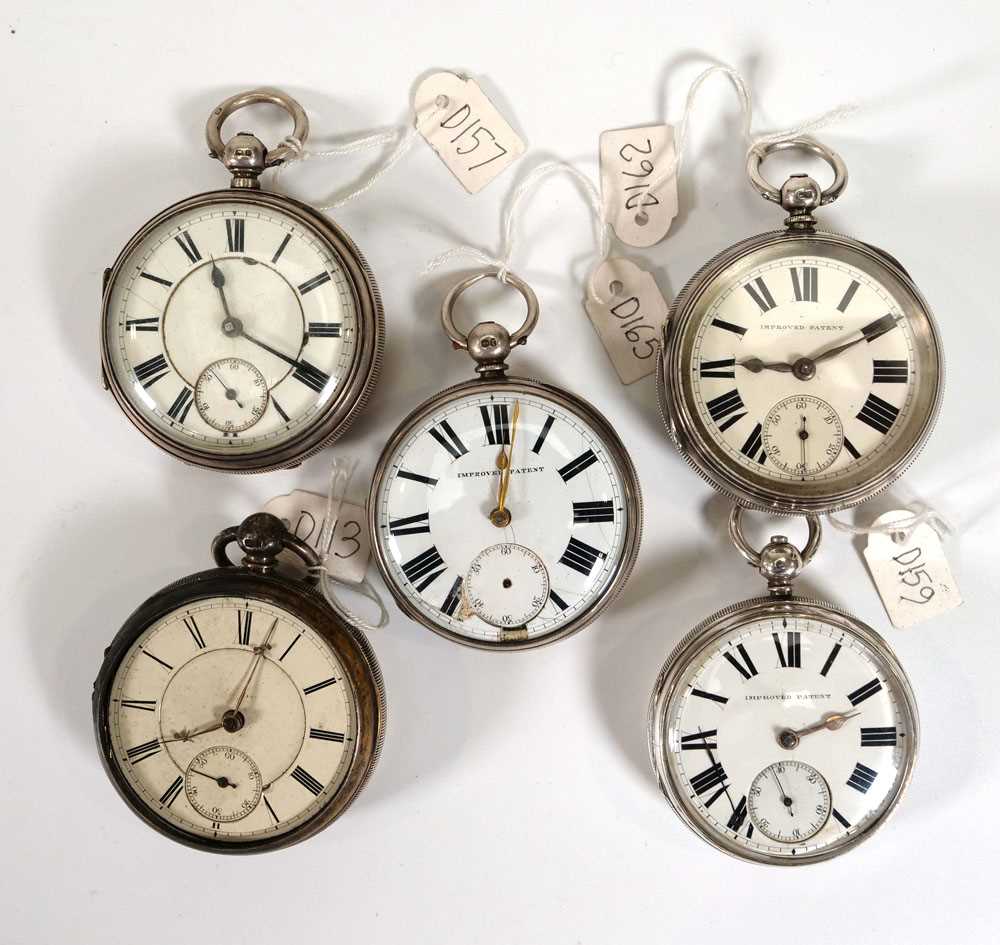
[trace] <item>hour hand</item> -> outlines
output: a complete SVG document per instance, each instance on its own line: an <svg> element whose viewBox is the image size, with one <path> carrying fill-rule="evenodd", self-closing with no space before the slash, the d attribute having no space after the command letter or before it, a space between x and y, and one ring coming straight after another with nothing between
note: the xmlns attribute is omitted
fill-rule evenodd
<svg viewBox="0 0 1000 945"><path fill-rule="evenodd" d="M767 363L756 357L752 357L736 363L752 373L759 373L765 370L787 373L792 372L793 368L791 364L780 362Z"/></svg>

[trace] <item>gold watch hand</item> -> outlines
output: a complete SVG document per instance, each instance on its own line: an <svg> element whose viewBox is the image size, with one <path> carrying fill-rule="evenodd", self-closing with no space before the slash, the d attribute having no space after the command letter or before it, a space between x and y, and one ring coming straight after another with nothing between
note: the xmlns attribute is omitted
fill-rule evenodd
<svg viewBox="0 0 1000 945"><path fill-rule="evenodd" d="M832 731L838 730L850 719L860 715L860 711L843 713L829 713L817 723L805 727L798 730L784 729L778 733L777 738L779 745L786 749L793 749L797 746L801 737L824 729Z"/></svg>
<svg viewBox="0 0 1000 945"><path fill-rule="evenodd" d="M279 618L275 618L262 643L254 649L255 654L248 673L247 679L233 709L229 711L236 714L241 706L257 669L262 661L270 639L276 627Z"/></svg>
<svg viewBox="0 0 1000 945"><path fill-rule="evenodd" d="M213 732L223 727L223 722L218 722L200 729L175 731L170 739L161 739L161 744L166 744L179 741L188 741L196 736Z"/></svg>
<svg viewBox="0 0 1000 945"><path fill-rule="evenodd" d="M510 438L510 443L506 450L502 447L497 459L497 466L501 472L498 490L497 506L489 515L490 520L496 527L505 528L510 524L511 515L505 506L513 462L513 452L519 415L519 401L515 401L511 417Z"/></svg>

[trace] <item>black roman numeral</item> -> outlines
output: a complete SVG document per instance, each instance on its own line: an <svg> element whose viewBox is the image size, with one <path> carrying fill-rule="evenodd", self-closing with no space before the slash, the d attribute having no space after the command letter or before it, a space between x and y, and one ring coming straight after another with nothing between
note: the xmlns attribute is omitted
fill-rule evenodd
<svg viewBox="0 0 1000 945"><path fill-rule="evenodd" d="M286 248L291 238L291 234L286 234L271 259L272 264L276 263Z"/></svg>
<svg viewBox="0 0 1000 945"><path fill-rule="evenodd" d="M575 538L571 538L559 562L586 576L590 575L598 559L606 559L607 554Z"/></svg>
<svg viewBox="0 0 1000 945"><path fill-rule="evenodd" d="M860 458L860 452L845 435L843 443L844 447L851 455L855 460Z"/></svg>
<svg viewBox="0 0 1000 945"><path fill-rule="evenodd" d="M540 454L539 453L554 422L554 416L548 415L534 444L530 450L536 454Z"/></svg>
<svg viewBox="0 0 1000 945"><path fill-rule="evenodd" d="M862 727L860 730L860 745L863 747L894 746L897 744L897 730L895 726L884 726L882 727Z"/></svg>
<svg viewBox="0 0 1000 945"><path fill-rule="evenodd" d="M329 273L325 271L304 282L297 287L301 295L306 294L319 286L324 284L329 281L331 277Z"/></svg>
<svg viewBox="0 0 1000 945"><path fill-rule="evenodd" d="M345 733L327 731L322 729L310 728L309 737L314 739L342 743L345 741Z"/></svg>
<svg viewBox="0 0 1000 945"><path fill-rule="evenodd" d="M799 631L788 631L786 635L786 643L784 648L777 632L772 633L773 640L777 651L781 667L786 668L801 668L801 636Z"/></svg>
<svg viewBox="0 0 1000 945"><path fill-rule="evenodd" d="M337 681L336 677L331 677L311 685L303 689L304 694L308 695L326 688L335 684Z"/></svg>
<svg viewBox="0 0 1000 945"><path fill-rule="evenodd" d="M160 797L160 803L169 808L180 793L183 786L183 778L179 775Z"/></svg>
<svg viewBox="0 0 1000 945"><path fill-rule="evenodd" d="M190 263L193 264L201 260L201 255L192 238L189 232L185 231L174 237L176 241L187 257Z"/></svg>
<svg viewBox="0 0 1000 945"><path fill-rule="evenodd" d="M767 286L762 277L757 277L754 281L755 287L749 283L744 285L745 289L757 305L763 314L774 308L776 304Z"/></svg>
<svg viewBox="0 0 1000 945"><path fill-rule="evenodd" d="M735 358L710 361L701 360L699 373L701 378L735 378Z"/></svg>
<svg viewBox="0 0 1000 945"><path fill-rule="evenodd" d="M200 649L205 649L205 643L194 617L190 616L183 619L183 623L188 630L197 648Z"/></svg>
<svg viewBox="0 0 1000 945"><path fill-rule="evenodd" d="M135 332L159 332L160 318L157 316L150 317L146 317L126 320L126 329Z"/></svg>
<svg viewBox="0 0 1000 945"><path fill-rule="evenodd" d="M280 822L278 817L273 808L266 795L262 795L262 799L270 814L276 824Z"/></svg>
<svg viewBox="0 0 1000 945"><path fill-rule="evenodd" d="M279 662L283 661L288 655L299 640L303 634L299 633L296 637L294 637L285 650L279 658Z"/></svg>
<svg viewBox="0 0 1000 945"><path fill-rule="evenodd" d="M557 594L551 587L549 593L549 598L556 607L561 611L565 611L568 607L568 603Z"/></svg>
<svg viewBox="0 0 1000 945"><path fill-rule="evenodd" d="M897 323L895 317L890 313L872 322L860 329L869 344L896 327Z"/></svg>
<svg viewBox="0 0 1000 945"><path fill-rule="evenodd" d="M848 695L849 700L853 706L856 706L881 690L882 688L881 682L876 677Z"/></svg>
<svg viewBox="0 0 1000 945"><path fill-rule="evenodd" d="M390 519L389 526L389 532L393 535L407 535L425 533L430 533L429 513L425 512L420 514L397 519Z"/></svg>
<svg viewBox="0 0 1000 945"><path fill-rule="evenodd" d="M574 524L587 523L614 522L614 505L612 500L600 500L597 501L573 502L573 518Z"/></svg>
<svg viewBox="0 0 1000 945"><path fill-rule="evenodd" d="M425 476L405 470L401 469L397 472L397 478L400 478L424 484L432 487L436 485L438 481L437 479Z"/></svg>
<svg viewBox="0 0 1000 945"><path fill-rule="evenodd" d="M402 565L401 569L408 580L413 583L434 572L432 577L419 586L418 590L422 591L441 573L445 570L445 563L434 545L424 552L418 555Z"/></svg>
<svg viewBox="0 0 1000 945"><path fill-rule="evenodd" d="M736 648L740 658L733 655L732 651L728 651L723 654L725 658L740 674L746 681L757 675L758 671L746 650L744 645L741 642Z"/></svg>
<svg viewBox="0 0 1000 945"><path fill-rule="evenodd" d="M184 423L193 403L193 391L185 386L177 396L167 413L170 418L182 424Z"/></svg>
<svg viewBox="0 0 1000 945"><path fill-rule="evenodd" d="M323 785L319 781L299 765L291 772L291 777L303 786L315 796L317 796L323 791Z"/></svg>
<svg viewBox="0 0 1000 945"><path fill-rule="evenodd" d="M746 334L747 328L735 324L718 318L713 318L711 325L738 335L741 337Z"/></svg>
<svg viewBox="0 0 1000 945"><path fill-rule="evenodd" d="M762 445L762 425L758 422L749 435L741 448L741 452L751 460L756 460L759 464L763 464L767 458L767 454Z"/></svg>
<svg viewBox="0 0 1000 945"><path fill-rule="evenodd" d="M724 431L746 415L746 408L737 390L731 390L710 400L706 404L710 417L720 426L720 430Z"/></svg>
<svg viewBox="0 0 1000 945"><path fill-rule="evenodd" d="M173 671L173 666L145 649L140 649L144 654L168 670Z"/></svg>
<svg viewBox="0 0 1000 945"><path fill-rule="evenodd" d="M907 360L873 359L873 383L908 383L908 364Z"/></svg>
<svg viewBox="0 0 1000 945"><path fill-rule="evenodd" d="M717 694L708 692L697 688L692 688L691 695L697 697L702 698L723 704L725 704L729 701L728 698Z"/></svg>
<svg viewBox="0 0 1000 945"><path fill-rule="evenodd" d="M859 287L859 282L852 280L845 292L841 300L837 305L837 309L842 313L846 311Z"/></svg>
<svg viewBox="0 0 1000 945"><path fill-rule="evenodd" d="M597 457L592 449L589 449L562 467L558 469L559 474L565 482L568 482L577 475L587 469L597 461Z"/></svg>
<svg viewBox="0 0 1000 945"><path fill-rule="evenodd" d="M165 279L143 271L139 275L141 277L165 287L170 287L174 284L169 280Z"/></svg>
<svg viewBox="0 0 1000 945"><path fill-rule="evenodd" d="M871 393L856 418L885 435L898 417L899 409L876 395Z"/></svg>
<svg viewBox="0 0 1000 945"><path fill-rule="evenodd" d="M494 404L491 409L486 405L480 405L480 411L489 445L509 445L510 439L508 404Z"/></svg>
<svg viewBox="0 0 1000 945"><path fill-rule="evenodd" d="M733 812L726 825L729 830L738 833L747 817L747 797L744 795L737 804Z"/></svg>
<svg viewBox="0 0 1000 945"><path fill-rule="evenodd" d="M136 764L159 753L160 747L158 737L152 740L135 746L127 750L126 755L129 762Z"/></svg>
<svg viewBox="0 0 1000 945"><path fill-rule="evenodd" d="M133 370L136 377L146 390L169 373L169 366L164 356L160 354L134 367Z"/></svg>
<svg viewBox="0 0 1000 945"><path fill-rule="evenodd" d="M250 645L251 632L253 612L248 610L240 610L236 612L238 625L237 630L237 638L240 645Z"/></svg>
<svg viewBox="0 0 1000 945"><path fill-rule="evenodd" d="M861 793L866 793L874 782L877 776L878 772L859 762L855 766L854 770L847 782L847 785L852 787Z"/></svg>
<svg viewBox="0 0 1000 945"><path fill-rule="evenodd" d="M818 271L816 267L807 267L792 267L790 270L794 293L796 301L818 302Z"/></svg>
<svg viewBox="0 0 1000 945"><path fill-rule="evenodd" d="M308 335L311 337L341 337L342 326L342 322L308 322Z"/></svg>
<svg viewBox="0 0 1000 945"><path fill-rule="evenodd" d="M124 708L131 708L144 711L155 712L156 700L121 700L120 706Z"/></svg>
<svg viewBox="0 0 1000 945"><path fill-rule="evenodd" d="M459 604L461 599L462 577L457 577L453 583L441 607L442 612L449 616L453 615Z"/></svg>
<svg viewBox="0 0 1000 945"><path fill-rule="evenodd" d="M831 812L832 816L846 829L850 829L851 824L838 810L834 808Z"/></svg>
<svg viewBox="0 0 1000 945"><path fill-rule="evenodd" d="M321 393L330 379L329 375L305 360L300 360L297 364L293 376L299 381L317 393Z"/></svg>
<svg viewBox="0 0 1000 945"><path fill-rule="evenodd" d="M833 646L820 672L821 676L826 677L828 672L839 654L841 647L840 643L833 644Z"/></svg>
<svg viewBox="0 0 1000 945"><path fill-rule="evenodd" d="M717 735L717 730L707 730L707 731L681 736L680 743L681 750L715 750L719 747L714 740Z"/></svg>
<svg viewBox="0 0 1000 945"><path fill-rule="evenodd" d="M272 395L270 401L276 411L285 423L289 423L289 416Z"/></svg>
<svg viewBox="0 0 1000 945"><path fill-rule="evenodd" d="M228 218L225 220L227 239L228 251L232 253L243 253L245 249L245 220L236 218Z"/></svg>
<svg viewBox="0 0 1000 945"><path fill-rule="evenodd" d="M447 420L442 420L438 426L431 427L428 432L454 459L458 459L469 451Z"/></svg>
<svg viewBox="0 0 1000 945"><path fill-rule="evenodd" d="M697 795L701 795L710 789L719 785L724 785L727 776L721 763L714 763L708 768L696 775L690 779L690 785Z"/></svg>

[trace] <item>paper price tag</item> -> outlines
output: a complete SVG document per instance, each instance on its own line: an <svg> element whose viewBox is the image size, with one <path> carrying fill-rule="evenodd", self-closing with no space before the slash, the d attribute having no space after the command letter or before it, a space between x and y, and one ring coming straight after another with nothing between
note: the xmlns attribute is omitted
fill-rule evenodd
<svg viewBox="0 0 1000 945"><path fill-rule="evenodd" d="M602 132L600 139L600 169L604 216L622 242L633 247L650 247L665 237L678 210L676 174L670 172L675 163L674 134L670 125L655 125Z"/></svg>
<svg viewBox="0 0 1000 945"><path fill-rule="evenodd" d="M904 542L897 542L892 534L876 532L869 535L864 555L875 584L892 624L899 628L905 628L930 619L962 604L962 598L945 556L939 535L930 524L924 523L915 528ZM879 526L911 518L911 512L896 509L881 516L873 524Z"/></svg>
<svg viewBox="0 0 1000 945"><path fill-rule="evenodd" d="M526 145L474 80L448 72L439 72L424 79L416 89L414 106L418 130L469 194L477 193L498 176L524 153Z"/></svg>
<svg viewBox="0 0 1000 945"><path fill-rule="evenodd" d="M361 584L366 574L371 553L365 509L345 501L341 506L327 565L328 573L334 579L344 583ZM297 490L285 495L275 497L266 503L263 510L281 519L292 534L304 541L322 554L326 549L318 548L318 542L323 529L327 507L327 497L319 494Z"/></svg>
<svg viewBox="0 0 1000 945"><path fill-rule="evenodd" d="M603 262L594 273L593 281L601 301L595 300L589 293L585 301L586 311L606 350L623 384L628 385L653 372L656 367L657 342L669 308L652 275L624 258L611 258Z"/></svg>

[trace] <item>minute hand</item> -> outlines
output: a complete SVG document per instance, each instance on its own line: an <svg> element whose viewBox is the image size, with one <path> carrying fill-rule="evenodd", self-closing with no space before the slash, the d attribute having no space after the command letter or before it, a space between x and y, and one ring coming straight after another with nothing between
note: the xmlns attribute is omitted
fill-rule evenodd
<svg viewBox="0 0 1000 945"><path fill-rule="evenodd" d="M301 367L302 363L298 360L291 357L274 348L268 344L258 339L241 329L240 336L263 349L293 367Z"/></svg>
<svg viewBox="0 0 1000 945"><path fill-rule="evenodd" d="M827 349L812 357L811 359L814 364L831 358L861 342L867 340L867 336L862 333L857 337L849 341Z"/></svg>

